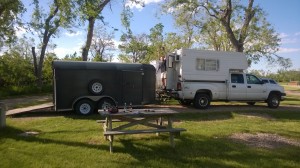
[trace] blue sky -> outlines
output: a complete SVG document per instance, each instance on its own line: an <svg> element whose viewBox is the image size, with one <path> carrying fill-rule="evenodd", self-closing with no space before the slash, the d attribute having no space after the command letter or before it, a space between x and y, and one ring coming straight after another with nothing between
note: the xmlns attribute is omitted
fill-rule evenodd
<svg viewBox="0 0 300 168"><path fill-rule="evenodd" d="M268 15L266 16L269 22L274 26L275 30L279 33L282 40L279 52L277 54L286 58L290 58L293 63L292 69L296 69L300 70L300 0L255 0L255 4L259 4ZM146 5L144 8L137 7L133 7L133 16L131 24L131 28L135 34L145 33L149 33L150 28L160 22L164 24L164 32L170 32L179 31L174 28L174 24L171 16L168 16L159 14L160 5L164 0L144 0ZM67 54L71 54L75 52L80 53L80 49L84 43L86 34L86 26L74 30L74 34L63 30L60 34L59 38L54 39L53 43L57 44L57 48L53 51L60 57L63 57ZM111 4L111 8L105 8L103 15L111 27L119 28L119 31L115 32L115 45L119 45L119 39L121 34L124 29L121 25L120 20L120 13L122 8L121 1L117 0L112 0ZM266 70L275 71L278 69L273 65L267 65L264 60L261 60L259 64L253 65L250 69ZM28 1L23 0L24 4L28 6ZM31 10L27 10L28 14ZM247 4L247 0L242 0L246 2ZM47 7L46 3L44 7Z"/></svg>

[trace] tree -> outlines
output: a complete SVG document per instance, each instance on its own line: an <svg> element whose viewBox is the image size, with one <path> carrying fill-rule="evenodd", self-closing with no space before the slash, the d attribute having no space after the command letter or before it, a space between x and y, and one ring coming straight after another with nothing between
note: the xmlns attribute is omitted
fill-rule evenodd
<svg viewBox="0 0 300 168"><path fill-rule="evenodd" d="M113 54L109 51L111 51L115 50L115 45L113 40L114 36L114 32L108 32L105 26L104 25L100 25L95 29L94 33L91 46L91 53L94 58L94 61L109 61L111 62Z"/></svg>
<svg viewBox="0 0 300 168"><path fill-rule="evenodd" d="M63 59L63 60L74 61L80 61L83 59L81 57L77 55L77 52L72 53L74 54L67 54Z"/></svg>
<svg viewBox="0 0 300 168"><path fill-rule="evenodd" d="M165 55L164 39L163 30L164 27L162 23L158 23L152 28L150 30L149 40L150 40L149 52L148 56L150 60L159 60L160 57L164 55Z"/></svg>
<svg viewBox="0 0 300 168"><path fill-rule="evenodd" d="M187 1L177 0L169 0L163 7L167 10L173 9L173 16L180 15L186 15L185 12L189 12L190 18L186 18L192 26L198 28L199 35L199 39L202 39L209 48L213 48L219 50L226 51L231 50L229 51L243 52L247 54L250 61L258 62L263 57L270 61L280 61L284 60L275 53L278 51L280 39L278 35L265 17L265 12L258 6L254 6L254 0L249 0L247 5L245 6L239 1L224 0L220 1L206 0L191 0ZM179 19L175 18L176 22Z"/></svg>
<svg viewBox="0 0 300 168"><path fill-rule="evenodd" d="M45 14L43 9L39 5L39 0L34 0L34 10L32 18L31 24L30 24L34 31L37 32L41 40L39 58L36 52L35 47L32 47L32 53L34 60L34 64L35 74L37 78L37 83L40 88L42 85L42 76L44 60L47 47L51 37L56 36L60 27L68 28L72 22L73 17L74 17L72 9L75 7L71 0L53 0L50 6L49 13Z"/></svg>
<svg viewBox="0 0 300 168"><path fill-rule="evenodd" d="M148 46L149 42L149 39L147 35L145 34L140 34L135 36L131 35L132 36L126 36L128 35L124 34L121 36L121 40L122 44L119 45L119 49L120 49L122 53L119 55L119 59L123 62L132 63L148 63L152 60L147 56L149 50Z"/></svg>
<svg viewBox="0 0 300 168"><path fill-rule="evenodd" d="M15 26L19 24L20 24L18 14L22 13L26 10L25 9L21 0L1 0L0 5L0 50L5 43L8 44L9 44L15 41Z"/></svg>
<svg viewBox="0 0 300 168"><path fill-rule="evenodd" d="M87 32L86 41L84 46L82 49L82 59L83 61L87 61L89 51L92 41L92 39L94 31L94 26L96 19L103 19L103 16L100 15L105 6L111 1L109 0L89 0L81 1L83 0L78 0L77 2L80 8L80 10L81 18L88 21L88 25Z"/></svg>

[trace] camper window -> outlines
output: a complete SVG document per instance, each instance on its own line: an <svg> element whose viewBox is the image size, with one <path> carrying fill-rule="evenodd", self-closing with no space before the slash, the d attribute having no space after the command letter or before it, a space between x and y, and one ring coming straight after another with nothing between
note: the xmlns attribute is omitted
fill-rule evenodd
<svg viewBox="0 0 300 168"><path fill-rule="evenodd" d="M196 66L197 70L208 71L218 71L219 69L219 61L214 59L197 59L196 63L198 64Z"/></svg>

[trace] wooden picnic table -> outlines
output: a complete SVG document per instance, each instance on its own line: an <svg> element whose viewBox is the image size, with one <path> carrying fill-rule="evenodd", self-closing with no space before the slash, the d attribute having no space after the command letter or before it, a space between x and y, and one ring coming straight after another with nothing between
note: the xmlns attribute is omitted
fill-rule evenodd
<svg viewBox="0 0 300 168"><path fill-rule="evenodd" d="M180 135L180 131L186 131L186 129L180 128L173 128L173 116L178 113L169 109L135 109L131 112L122 110L117 113L110 113L107 111L99 110L100 114L105 117L105 120L101 120L97 121L103 124L104 135L107 141L108 139L110 143L110 152L113 153L113 145L114 135L135 134L151 133L155 133L159 136L159 133L166 132L170 133L170 138L169 138L171 146L175 147L174 139L175 135ZM143 125L147 129L132 129L132 127L138 125ZM117 126L113 128L113 122L117 122L117 121L122 123ZM163 119L166 119L168 125L164 125Z"/></svg>

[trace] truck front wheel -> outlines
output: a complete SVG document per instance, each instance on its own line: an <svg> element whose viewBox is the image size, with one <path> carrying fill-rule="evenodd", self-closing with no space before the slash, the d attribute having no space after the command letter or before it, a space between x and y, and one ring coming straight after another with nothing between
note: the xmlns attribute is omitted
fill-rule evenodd
<svg viewBox="0 0 300 168"><path fill-rule="evenodd" d="M199 109L205 109L209 107L210 105L210 98L207 94L203 94L199 93L195 96L194 102L194 106Z"/></svg>
<svg viewBox="0 0 300 168"><path fill-rule="evenodd" d="M268 107L271 108L277 108L280 104L280 96L277 95L277 94L271 93L273 94L270 94L267 100Z"/></svg>
<svg viewBox="0 0 300 168"><path fill-rule="evenodd" d="M93 113L94 111L95 106L93 102L91 100L83 99L76 103L75 108L76 113L83 115L89 115Z"/></svg>

